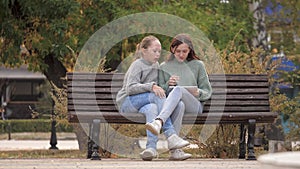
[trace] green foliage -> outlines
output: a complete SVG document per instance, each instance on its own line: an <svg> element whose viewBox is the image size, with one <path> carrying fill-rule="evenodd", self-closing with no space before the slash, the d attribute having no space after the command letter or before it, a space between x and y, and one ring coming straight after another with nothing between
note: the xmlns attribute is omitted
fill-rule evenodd
<svg viewBox="0 0 300 169"><path fill-rule="evenodd" d="M54 54L57 58L62 58L66 56L68 52L66 46L68 39L68 26L67 19L70 15L77 7L75 1L59 1L55 0L51 1L19 1L1 1L1 5L5 6L6 11L0 17L2 21L1 26L1 37L2 39L0 55L2 64L9 66L17 66L26 63L29 65L29 69L37 71L45 70L47 66L43 64L43 58L50 53ZM22 54L20 52L20 47L22 44L25 48Z"/></svg>
<svg viewBox="0 0 300 169"><path fill-rule="evenodd" d="M300 94L298 94L298 96L290 100L285 102L284 104L286 109L282 112L287 116L288 116L290 123L288 127L290 130L288 134L286 135L286 139L289 140L294 141L298 141L300 138L300 127L299 129L300 124L299 120L300 116Z"/></svg>
<svg viewBox="0 0 300 169"><path fill-rule="evenodd" d="M271 97L271 102L273 106L272 109L277 112L284 117L283 121L288 121L289 125L287 127L289 130L289 132L285 134L286 140L295 141L299 140L300 138L300 127L299 129L300 124L299 120L300 114L300 94L299 90L300 86L300 59L299 55L296 55L292 56L287 56L287 58L291 60L299 68L289 72L285 71L276 71L274 70L270 73L274 74L275 73L280 73L279 79L274 80L274 82L279 83L281 83L291 85L294 90L293 96L288 96L283 93L280 93L280 91L277 87L275 90L272 94Z"/></svg>
<svg viewBox="0 0 300 169"><path fill-rule="evenodd" d="M252 33L253 32L251 15L247 7L248 3L244 1L240 0L239 3L223 4L217 0L209 1L204 0L200 1L149 1L130 0L122 1L94 0L61 1L55 0L37 0L31 1L9 0L5 0L0 2L3 11L0 12L1 26L0 59L2 64L9 66L18 66L24 63L28 64L30 69L39 71L48 69L43 61L44 57L51 54L58 58L70 72L81 49L90 36L103 26L108 23L114 20L127 15L147 11L169 13L180 17L189 21L201 29L214 43L216 47L221 48L225 47L229 40L232 39L238 30L243 29L245 33L239 35L239 39L251 39ZM125 39L110 50L107 56L107 67L115 68L118 61L127 56L127 51L133 51L138 40L135 38L131 38L132 40ZM20 45L23 44L28 51L20 55ZM162 37L162 43L170 40L166 37ZM126 40L128 45L122 45Z"/></svg>
<svg viewBox="0 0 300 169"><path fill-rule="evenodd" d="M291 0L287 1L283 0L270 0L268 1L263 1L264 5L265 6L269 5L273 11L273 15L266 15L266 24L268 29L268 33L271 35L271 39L270 44L272 49L279 49L283 47L284 52L289 55L298 54L300 53L299 44L300 29L299 14L300 1L296 0Z"/></svg>
<svg viewBox="0 0 300 169"><path fill-rule="evenodd" d="M240 46L236 45L235 41L237 36L243 31L239 31L233 40L228 43L227 47L220 52L220 55L222 60L222 64L224 68L225 73L250 73L259 74L263 73L263 74L267 73L267 65L269 61L270 57L266 56L264 60L260 60L259 56L266 55L265 51L260 48L252 48L246 44L245 45L245 50L241 50Z"/></svg>
<svg viewBox="0 0 300 169"><path fill-rule="evenodd" d="M207 140L202 140L205 139L200 137L198 132L203 130L203 125L193 125L190 131L187 135L187 137L191 143L196 144L198 145L199 149L199 153L201 157L208 158L236 158L238 157L239 135L239 126L230 124L228 125L215 125L215 130L213 132ZM186 126L184 124L183 129L184 130ZM212 126L211 126L212 130L214 127Z"/></svg>
<svg viewBox="0 0 300 169"><path fill-rule="evenodd" d="M265 67L268 57L264 60L257 60L262 55L266 55L266 51L256 48L249 47L249 42L254 37L253 20L252 14L249 10L248 2L243 0L237 0L232 3L222 3L218 0L214 0L210 1L206 0L192 1L176 0L160 1L126 0L122 1L100 0L35 0L31 1L13 0L2 0L0 3L0 65L11 66L15 67L25 63L29 65L29 69L37 71L42 71L47 70L48 66L44 62L45 56L52 55L62 62L68 71L72 71L77 58L82 48L91 35L103 26L108 23L123 16L139 12L151 11L172 14L187 20L195 25L206 34L216 48L220 53L224 67L226 73L266 73ZM133 37L129 37L118 43L107 53L105 60L106 67L99 66L99 72L105 71L108 68L115 68L118 63L134 52L136 43L139 42L143 35ZM66 101L66 90L57 88L53 86L54 92L51 96L55 103L55 108L56 118L66 124L67 118ZM277 111L283 107L281 103L287 103L286 107L293 105L293 109L289 115L293 116L292 112L299 112L299 108L296 103L299 102L299 98L295 98L297 102L285 102L285 98L278 96L271 96L272 111ZM229 129L219 126L218 131L223 128L224 132L215 133L212 137L218 143L217 147L211 147L209 152L216 151L218 146L228 144L222 142L222 135L236 129ZM299 7L298 1L281 1L293 11L297 11ZM295 84L299 84L299 72L293 72L287 76L289 81ZM299 24L297 17L292 17L295 22L288 26L289 30L300 30L296 29ZM159 36L164 47L169 46L170 37ZM285 47L294 53L299 49L289 43L284 43ZM299 118L297 114L295 114L295 124ZM226 152L230 152L232 147L228 147ZM288 30L286 26L281 30ZM295 16L296 13L291 13Z"/></svg>
<svg viewBox="0 0 300 169"><path fill-rule="evenodd" d="M1 120L0 123L0 133L5 133L9 132L9 130L14 133L15 132L50 132L51 130L51 120L47 119L25 119L23 120ZM66 125L62 125L58 124L56 128L57 132L72 132L73 130L72 126Z"/></svg>
<svg viewBox="0 0 300 169"><path fill-rule="evenodd" d="M300 60L299 54L300 50L299 35L299 30L300 25L299 18L299 13L300 1L296 0L285 1L283 0L271 0L269 1L264 1L265 5L270 2L273 4L272 8L274 11L273 15L266 16L266 24L268 28L268 32L271 36L270 44L272 49L277 49L283 50L287 58L291 60L300 68ZM299 135L300 131L299 114L300 113L299 108L299 94L291 98L279 92L279 89L275 89L270 99L272 112L273 111L277 112L284 116L284 120L288 120L292 125L288 126L290 132L286 134L286 139L290 141L291 140L298 140L300 139ZM300 69L289 72L280 72L280 79L271 79L271 81L278 83L278 82L287 84L291 85L295 88L299 88L300 84ZM281 10L277 11L279 3L281 6ZM274 71L270 73L271 75L275 73Z"/></svg>

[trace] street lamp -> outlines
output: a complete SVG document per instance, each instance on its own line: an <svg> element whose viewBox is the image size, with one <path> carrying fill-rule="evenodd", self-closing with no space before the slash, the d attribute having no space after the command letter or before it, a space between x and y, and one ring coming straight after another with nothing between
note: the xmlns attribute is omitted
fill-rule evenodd
<svg viewBox="0 0 300 169"><path fill-rule="evenodd" d="M50 143L51 147L49 149L59 150L58 149L56 146L57 144L56 127L56 122L54 110L55 103L53 99L52 98L52 103L51 118L51 134ZM52 92L54 93L53 90Z"/></svg>

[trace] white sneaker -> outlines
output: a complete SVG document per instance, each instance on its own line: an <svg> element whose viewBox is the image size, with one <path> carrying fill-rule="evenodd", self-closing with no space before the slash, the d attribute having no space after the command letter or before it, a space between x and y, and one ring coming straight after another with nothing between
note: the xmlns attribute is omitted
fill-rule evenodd
<svg viewBox="0 0 300 169"><path fill-rule="evenodd" d="M168 145L168 149L172 150L173 149L178 149L186 146L190 144L188 141L184 140L177 135L178 134L175 134L171 135L171 136L167 138Z"/></svg>
<svg viewBox="0 0 300 169"><path fill-rule="evenodd" d="M170 156L169 160L178 161L186 160L187 159L191 157L192 155L188 153L186 153L181 149L173 149L175 150L170 150Z"/></svg>
<svg viewBox="0 0 300 169"><path fill-rule="evenodd" d="M149 123L150 122L146 123L146 129L147 129L155 135L161 134L160 133L160 132L162 125L160 120L154 120L153 122Z"/></svg>
<svg viewBox="0 0 300 169"><path fill-rule="evenodd" d="M147 148L149 149L146 149L142 152L140 154L141 158L145 161L152 161L153 158L157 157L157 151L156 150L152 148Z"/></svg>

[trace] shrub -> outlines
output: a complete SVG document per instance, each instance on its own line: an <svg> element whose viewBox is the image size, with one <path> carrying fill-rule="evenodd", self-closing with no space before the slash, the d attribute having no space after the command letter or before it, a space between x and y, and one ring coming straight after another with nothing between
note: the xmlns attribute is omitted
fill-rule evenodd
<svg viewBox="0 0 300 169"><path fill-rule="evenodd" d="M50 132L51 130L51 120L41 119L23 119L21 120L1 120L0 123L0 133L4 133L8 132L9 129L10 131L11 132ZM72 126L66 125L62 125L58 124L57 127L57 132L72 132L73 130ZM9 128L10 126L10 130Z"/></svg>

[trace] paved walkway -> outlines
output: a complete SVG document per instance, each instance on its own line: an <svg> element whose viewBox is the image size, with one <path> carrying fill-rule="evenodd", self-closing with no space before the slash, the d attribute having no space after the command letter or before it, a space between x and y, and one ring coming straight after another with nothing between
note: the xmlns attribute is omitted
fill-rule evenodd
<svg viewBox="0 0 300 169"><path fill-rule="evenodd" d="M44 149L48 149L50 146L50 141L48 140L0 140L0 151L20 150L25 150ZM77 140L57 140L57 144L56 146L61 150L73 150L71 149L78 150L79 148L79 146ZM164 140L159 140L157 144L158 149L167 149L167 142ZM142 149L145 149L146 145L146 139L141 139L140 141L139 139L139 144ZM195 145L190 145L190 147L194 147L195 149Z"/></svg>
<svg viewBox="0 0 300 169"><path fill-rule="evenodd" d="M226 159L194 158L183 161L170 161L163 158L155 159L152 161L143 161L138 158L133 159L127 158L104 158L101 160L96 160L67 158L29 159L0 159L0 169L16 169L20 168L25 169L69 169L73 168L82 169L87 169L110 168L117 169L121 168L132 169L140 169L157 168L161 169L168 168L175 168L173 169L181 168L188 169L192 168L211 169L258 169L262 168L267 169L267 168L278 169L283 167L287 169L293 167L300 168L300 152L287 152L283 153L276 153L259 156L257 161L238 159ZM49 149L50 145L49 140L0 140L0 153L4 153L9 150L21 150L44 149ZM57 147L61 150L74 149L78 149L78 145L77 140L58 140Z"/></svg>
<svg viewBox="0 0 300 169"><path fill-rule="evenodd" d="M31 150L44 149L48 149L51 147L50 142L49 140L0 140L0 151L22 150ZM78 150L79 148L77 140L58 140L56 146L61 150L69 150L76 149Z"/></svg>
<svg viewBox="0 0 300 169"><path fill-rule="evenodd" d="M257 161L251 161L235 159L189 159L185 161L170 161L166 159L156 159L152 161L143 161L140 159L118 158L119 159L108 158L100 160L78 159L70 158L56 159L51 158L47 159L0 159L0 169L16 169L20 168L25 169L55 169L59 168L64 169L69 169L73 168L82 169L87 169L110 168L117 169L121 168L132 169L137 169L144 168L142 169L155 168L163 169L166 168L183 168L187 169L192 168L215 169L257 169L261 168L261 164ZM0 153L10 150L20 150L45 149L49 149L50 145L49 140L0 140ZM77 140L57 140L57 146L60 150L73 149L78 149Z"/></svg>
<svg viewBox="0 0 300 169"><path fill-rule="evenodd" d="M160 169L170 169L168 168L177 169L182 169L180 168L189 169L226 169L259 169L263 167L258 161L252 161L233 159L189 159L185 161L175 161L161 160L147 161L143 161L139 159L124 159L121 158L117 159L103 159L98 161L85 159L0 159L0 169L16 169L20 168L25 169L75 169L103 169L109 168L116 169L149 169L153 168Z"/></svg>

